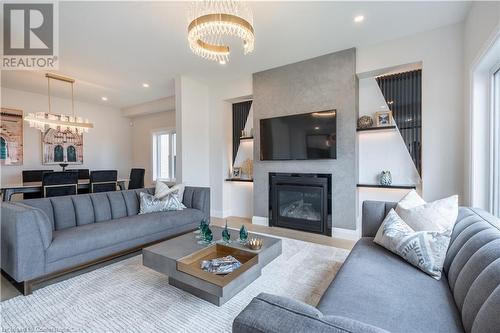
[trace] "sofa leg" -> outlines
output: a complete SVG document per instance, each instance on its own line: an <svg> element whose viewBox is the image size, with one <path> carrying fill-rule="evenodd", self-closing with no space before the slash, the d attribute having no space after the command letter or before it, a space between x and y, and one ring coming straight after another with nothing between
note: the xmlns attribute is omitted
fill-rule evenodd
<svg viewBox="0 0 500 333"><path fill-rule="evenodd" d="M24 296L27 296L32 294L33 290L33 286L31 282L32 281L25 281L21 284L23 284L22 288L23 290L22 292Z"/></svg>

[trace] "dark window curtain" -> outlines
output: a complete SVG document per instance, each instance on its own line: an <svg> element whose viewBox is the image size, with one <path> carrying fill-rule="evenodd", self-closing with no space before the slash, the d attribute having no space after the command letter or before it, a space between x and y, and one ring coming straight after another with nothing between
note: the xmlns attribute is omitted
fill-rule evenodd
<svg viewBox="0 0 500 333"><path fill-rule="evenodd" d="M240 143L240 139L243 128L244 129L249 113L251 107L252 101L242 102L233 104L232 110L233 116L233 163L234 163L236 156Z"/></svg>
<svg viewBox="0 0 500 333"><path fill-rule="evenodd" d="M421 148L421 128L422 124L421 107L421 78L422 72L420 70L406 72L383 76L377 78L377 82L388 105L393 114L394 120L400 132L418 172L422 177Z"/></svg>

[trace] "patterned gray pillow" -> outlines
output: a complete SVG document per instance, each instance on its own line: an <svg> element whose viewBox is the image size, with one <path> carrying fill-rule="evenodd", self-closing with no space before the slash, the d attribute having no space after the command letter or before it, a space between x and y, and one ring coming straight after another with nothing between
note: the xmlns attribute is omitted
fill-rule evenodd
<svg viewBox="0 0 500 333"><path fill-rule="evenodd" d="M401 219L392 208L381 225L374 240L374 242L386 248L392 252L398 255L411 264L438 280L440 279L446 254L450 240L449 232L427 231L415 231Z"/></svg>
<svg viewBox="0 0 500 333"><path fill-rule="evenodd" d="M167 211L178 210L182 210L186 207L179 201L175 195L169 195L162 199L159 199L154 196L147 193L141 192L140 195L140 209L139 214L143 214L155 212Z"/></svg>

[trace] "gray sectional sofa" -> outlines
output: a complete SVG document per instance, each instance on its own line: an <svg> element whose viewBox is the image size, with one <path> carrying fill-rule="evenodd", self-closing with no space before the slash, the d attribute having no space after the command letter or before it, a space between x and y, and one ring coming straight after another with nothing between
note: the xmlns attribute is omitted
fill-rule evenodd
<svg viewBox="0 0 500 333"><path fill-rule="evenodd" d="M144 189L97 193L38 199L1 203L1 263L2 273L23 289L24 294L31 294L32 285L57 276L129 253L140 250L143 246L187 232L196 228L202 219L210 217L210 190L206 188L186 187L183 198L183 203L187 208L181 211L162 212L139 215L139 192L144 191L153 194L155 189Z"/></svg>
<svg viewBox="0 0 500 333"><path fill-rule="evenodd" d="M386 215L395 203L367 201L363 203L362 238L358 241L316 308L288 298L260 293L233 321L233 332L239 333L256 332L344 332L447 332L500 333L500 220L481 210L461 207L447 254L442 279L437 281L372 241L377 230Z"/></svg>

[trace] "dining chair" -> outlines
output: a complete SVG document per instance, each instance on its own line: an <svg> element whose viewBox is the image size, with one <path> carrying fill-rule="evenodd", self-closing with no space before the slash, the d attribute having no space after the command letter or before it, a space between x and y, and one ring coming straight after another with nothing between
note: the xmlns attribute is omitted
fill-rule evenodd
<svg viewBox="0 0 500 333"><path fill-rule="evenodd" d="M89 180L90 178L90 173L89 169L65 169L68 171L77 172L78 174L78 180ZM82 194L89 193L89 188L84 188L86 189L80 188L78 190L78 194Z"/></svg>
<svg viewBox="0 0 500 333"><path fill-rule="evenodd" d="M144 188L144 181L145 169L139 168L132 168L130 174L129 180L128 189L135 189Z"/></svg>
<svg viewBox="0 0 500 333"><path fill-rule="evenodd" d="M64 171L60 172L56 172L44 173L42 179L43 197L51 197L77 194L78 182L78 173L71 171Z"/></svg>
<svg viewBox="0 0 500 333"><path fill-rule="evenodd" d="M23 183L34 182L42 182L42 178L44 173L53 172L53 170L23 170L22 173L22 179ZM43 192L38 192L40 193L24 193L23 195L23 199L27 199L40 198L43 196Z"/></svg>
<svg viewBox="0 0 500 333"><path fill-rule="evenodd" d="M90 171L90 192L93 193L101 192L116 191L117 187L117 170L101 170L97 171Z"/></svg>

